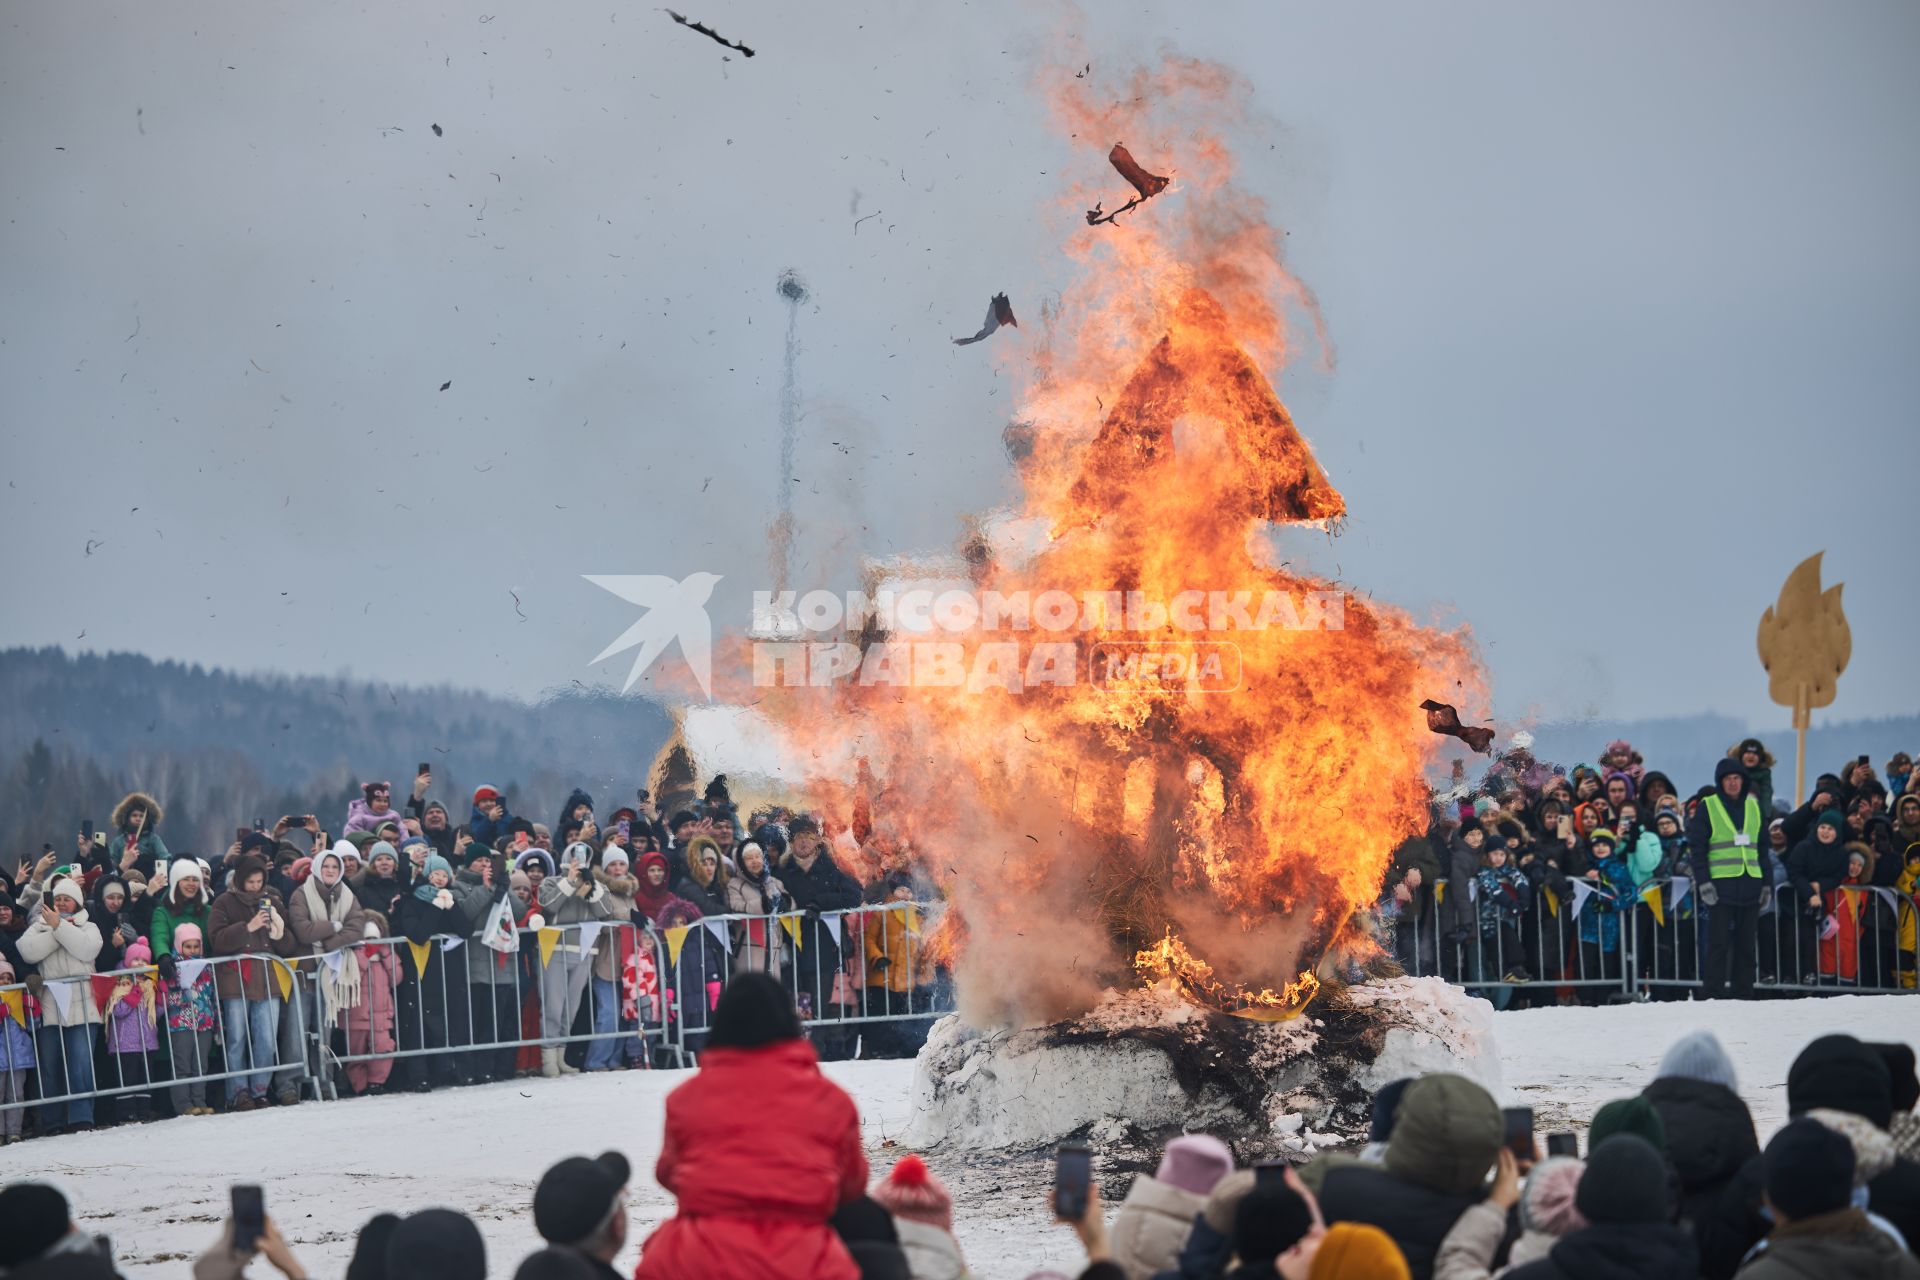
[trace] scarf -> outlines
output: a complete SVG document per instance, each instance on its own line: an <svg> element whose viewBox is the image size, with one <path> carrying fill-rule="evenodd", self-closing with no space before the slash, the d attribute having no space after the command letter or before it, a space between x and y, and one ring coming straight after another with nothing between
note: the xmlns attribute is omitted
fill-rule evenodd
<svg viewBox="0 0 1920 1280"><path fill-rule="evenodd" d="M319 944L315 944L317 985L321 994L324 1017L331 1022L341 1011L358 1003L361 995L361 974L358 960L351 946L329 953L323 952ZM330 899L316 874L308 878L299 889L314 920L326 919L338 924L343 923L356 900L344 880L336 884Z"/></svg>

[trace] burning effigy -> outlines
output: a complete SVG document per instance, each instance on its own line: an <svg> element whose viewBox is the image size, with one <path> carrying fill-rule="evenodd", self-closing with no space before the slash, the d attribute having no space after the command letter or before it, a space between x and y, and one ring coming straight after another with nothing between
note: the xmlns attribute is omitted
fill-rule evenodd
<svg viewBox="0 0 1920 1280"><path fill-rule="evenodd" d="M1013 504L970 521L944 578L922 584L901 567L870 578L834 640L781 656L808 665L806 678L760 681L756 706L806 758L835 761L807 783L845 823L858 807L860 843L916 865L951 905L932 945L956 973L961 1013L922 1057L927 1079L980 1069L981 1045L1083 1048L1093 1040L1238 1049L1240 1058L1312 1059L1334 1031L1361 1058L1383 1047L1353 1020L1360 1003L1327 988L1385 967L1364 925L1396 843L1427 825L1425 770L1435 741L1422 703L1436 690L1467 710L1485 701L1470 639L1285 564L1282 539L1332 535L1347 506L1262 370L1285 365L1296 327L1318 328L1312 297L1283 267L1279 234L1260 199L1237 186L1225 130L1243 97L1231 74L1211 64L1172 60L1099 101L1080 79L1049 89L1058 122L1078 140L1127 139L1173 172L1123 223L1078 220L1066 248L1083 270L1041 320L1039 349L997 348L1024 388L1017 423L1006 435L1022 487ZM1061 207L1083 206L1102 178L1103 140ZM1462 1001L1441 991L1415 999L1428 1021L1460 1022ZM1485 1035L1434 1030L1469 1058L1489 1053ZM1283 1070L1266 1084L1297 1093L1311 1082ZM852 742L861 777L844 770Z"/></svg>

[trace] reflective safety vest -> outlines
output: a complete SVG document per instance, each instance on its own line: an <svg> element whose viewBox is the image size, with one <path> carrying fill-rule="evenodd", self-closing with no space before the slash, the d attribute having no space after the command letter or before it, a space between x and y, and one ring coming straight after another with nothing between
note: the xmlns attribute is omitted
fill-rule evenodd
<svg viewBox="0 0 1920 1280"><path fill-rule="evenodd" d="M1721 794L1716 793L1703 800L1710 823L1708 857L1710 878L1715 880L1745 877L1761 878L1759 841L1761 829L1761 816L1757 800L1750 795L1743 797L1745 805L1741 829L1735 830Z"/></svg>

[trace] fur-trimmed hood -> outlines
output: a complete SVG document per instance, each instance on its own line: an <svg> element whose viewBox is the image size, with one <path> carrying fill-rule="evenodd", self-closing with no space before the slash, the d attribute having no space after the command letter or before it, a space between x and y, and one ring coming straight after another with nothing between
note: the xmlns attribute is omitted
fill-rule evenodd
<svg viewBox="0 0 1920 1280"><path fill-rule="evenodd" d="M606 887L609 893L630 899L635 896L639 883L636 877L629 874L617 875L609 875L603 867L597 865L592 868L592 873L595 880Z"/></svg>
<svg viewBox="0 0 1920 1280"><path fill-rule="evenodd" d="M1738 761L1744 747L1750 744L1758 748L1761 756L1761 767L1770 768L1776 766L1777 760L1759 739L1750 737L1731 745L1725 753L1726 757Z"/></svg>
<svg viewBox="0 0 1920 1280"><path fill-rule="evenodd" d="M164 810L152 796L144 792L135 791L130 793L114 806L111 816L111 822L114 829L125 830L127 817L135 807L143 807L148 815L142 832L154 829L163 820Z"/></svg>

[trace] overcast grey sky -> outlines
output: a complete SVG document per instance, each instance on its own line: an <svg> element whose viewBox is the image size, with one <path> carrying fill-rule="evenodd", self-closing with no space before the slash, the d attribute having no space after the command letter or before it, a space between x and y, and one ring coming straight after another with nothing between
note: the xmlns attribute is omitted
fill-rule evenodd
<svg viewBox="0 0 1920 1280"><path fill-rule="evenodd" d="M1828 581L1846 580L1855 654L1833 715L1912 712L1920 381L1920 5L1896 3L1101 5L1078 19L1019 3L779 5L726 0L690 12L760 51L745 61L645 8L467 5L9 3L0 59L0 417L7 505L0 643L123 649L226 666L487 686L528 695L575 680L618 685L628 661L586 665L635 613L581 574L723 572L717 617L745 622L745 591L765 584L765 528L775 503L784 312L775 277L796 267L814 292L800 316L802 581L852 587L855 557L950 547L963 514L1005 500L1012 482L999 442L1012 390L994 363L1035 326L955 349L998 288L1028 317L1071 271L1052 212L1064 172L1097 172L1105 145L1071 153L1028 88L1038 60L1092 61L1096 79L1170 45L1235 67L1254 89L1241 175L1288 231L1289 266L1319 295L1338 361L1270 371L1353 513L1341 538L1289 534L1291 555L1391 602L1475 625L1502 716L1641 715L1717 710L1780 724L1752 649L1757 615L1798 559L1826 548Z"/></svg>

